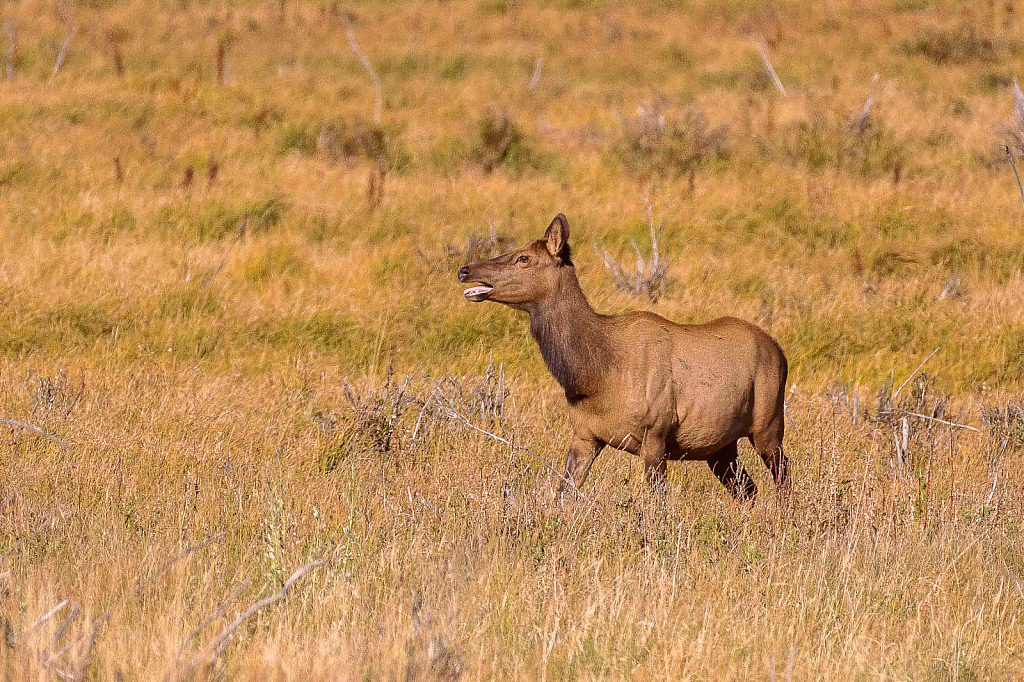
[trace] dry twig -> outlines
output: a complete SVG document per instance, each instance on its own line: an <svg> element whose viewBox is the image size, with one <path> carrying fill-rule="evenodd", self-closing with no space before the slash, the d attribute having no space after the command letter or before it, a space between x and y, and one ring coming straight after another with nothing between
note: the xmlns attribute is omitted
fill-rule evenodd
<svg viewBox="0 0 1024 682"><path fill-rule="evenodd" d="M908 415L944 424L950 426L971 430L976 432L980 432L980 430L974 427L941 419L934 417L896 408L900 411Z"/></svg>
<svg viewBox="0 0 1024 682"><path fill-rule="evenodd" d="M87 633L83 633L78 638L61 649L49 660L45 661L49 666L56 659L68 652L84 640L88 639L88 645L80 663L77 677L81 677L88 665L91 654L95 646L99 630L111 617L116 609L130 598L136 596L150 586L162 575L179 561L199 550L222 541L226 537L226 533L220 533L215 537L188 547L172 557L162 565L146 580L140 583L128 594L123 596L107 609L93 624Z"/></svg>
<svg viewBox="0 0 1024 682"><path fill-rule="evenodd" d="M47 621L66 606L70 600L66 599L45 614L41 614L33 623L30 629L35 629Z"/></svg>
<svg viewBox="0 0 1024 682"><path fill-rule="evenodd" d="M64 37L57 57L55 63L51 78L56 77L65 60L66 54L71 40L77 31L77 27L74 27L67 30Z"/></svg>
<svg viewBox="0 0 1024 682"><path fill-rule="evenodd" d="M440 381L424 373L424 376L434 382L437 387L435 394L439 396L438 401L442 410L451 418L477 432L501 443L512 449L524 452L531 455L557 477L563 481L571 484L572 482L556 470L549 461L531 449L514 443L492 432L474 425L468 418L458 410L448 396L444 394ZM584 496L576 491L580 498Z"/></svg>
<svg viewBox="0 0 1024 682"><path fill-rule="evenodd" d="M375 92L375 99L374 120L376 124L380 124L383 102L382 84L368 56L361 50L355 35L353 27L351 22L345 13L341 15L350 44L351 50L368 71L374 86Z"/></svg>
<svg viewBox="0 0 1024 682"><path fill-rule="evenodd" d="M45 437L58 445L62 448L69 451L73 448L60 439L41 428L33 425L3 418L0 418L0 423L33 431Z"/></svg>
<svg viewBox="0 0 1024 682"><path fill-rule="evenodd" d="M937 347L920 364L894 393L892 397L893 404L902 390L925 364L941 349Z"/></svg>
<svg viewBox="0 0 1024 682"><path fill-rule="evenodd" d="M296 570L277 593L261 600L251 606L230 624L207 646L206 650L186 666L179 671L177 675L167 675L166 681L185 678L192 674L201 663L203 659L207 659L207 664L211 664L222 655L234 632L242 623L257 612L270 605L285 598L296 582L312 569L322 566L324 561L318 560L307 564Z"/></svg>
<svg viewBox="0 0 1024 682"><path fill-rule="evenodd" d="M17 23L13 21L9 21L5 23L5 28L8 38L7 59L6 72L8 81L13 81L17 62Z"/></svg>
<svg viewBox="0 0 1024 682"><path fill-rule="evenodd" d="M757 44L757 48L768 72L776 86L784 97L788 97L788 94L773 66L767 53L763 35Z"/></svg>
<svg viewBox="0 0 1024 682"><path fill-rule="evenodd" d="M194 629L190 635L185 640L179 650L178 662L190 642L196 637L210 624L222 615L250 585L250 581L246 580L241 583L215 611L215 612ZM165 682L174 679L175 676L172 670L164 678Z"/></svg>
<svg viewBox="0 0 1024 682"><path fill-rule="evenodd" d="M538 57L536 61L534 70L529 83L529 88L532 90L538 85L540 80L544 61L543 57Z"/></svg>
<svg viewBox="0 0 1024 682"><path fill-rule="evenodd" d="M1024 185L1023 187L1012 155L1009 146L1004 146L1008 158L1016 178L1022 201L1022 205L1024 205ZM1020 94L1020 90L1016 83L1016 79L1014 83L1015 84L1016 92ZM1019 111L1018 116L1022 115Z"/></svg>

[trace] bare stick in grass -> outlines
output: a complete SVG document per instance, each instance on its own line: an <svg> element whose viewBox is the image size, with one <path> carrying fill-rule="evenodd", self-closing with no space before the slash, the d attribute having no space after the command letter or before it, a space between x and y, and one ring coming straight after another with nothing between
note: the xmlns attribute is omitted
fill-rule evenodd
<svg viewBox="0 0 1024 682"><path fill-rule="evenodd" d="M605 267L611 272L615 280L616 288L638 295L646 295L653 304L657 302L667 287L667 264L661 261L653 215L653 205L647 202L652 255L649 262L645 262L634 239L631 243L636 256L635 274L631 273L614 259L609 252L594 245L595 249L602 255Z"/></svg>
<svg viewBox="0 0 1024 682"><path fill-rule="evenodd" d="M68 604L70 600L66 599L60 603L48 612L37 617L30 629L35 629L39 627L64 608Z"/></svg>
<svg viewBox="0 0 1024 682"><path fill-rule="evenodd" d="M767 53L763 35L757 44L757 48L769 74L776 86L784 97L788 97L788 94L773 66Z"/></svg>
<svg viewBox="0 0 1024 682"><path fill-rule="evenodd" d="M221 39L218 44L216 59L216 74L218 86L227 84L227 71L226 60L228 45L227 39Z"/></svg>
<svg viewBox="0 0 1024 682"><path fill-rule="evenodd" d="M242 582L215 611L215 612L194 629L190 635L185 640L180 648L176 663L180 661L182 655L189 644L193 640L210 624L224 614L224 613L250 585L250 581L247 580ZM172 670L165 676L164 681L169 682L177 677ZM191 671L194 666L194 661L187 670Z"/></svg>
<svg viewBox="0 0 1024 682"><path fill-rule="evenodd" d="M71 608L55 633L50 646L56 646L59 642L80 610L80 602L72 602ZM47 653L44 650L44 655Z"/></svg>
<svg viewBox="0 0 1024 682"><path fill-rule="evenodd" d="M54 65L54 67L51 78L55 78L58 74L65 60L67 51L72 38L77 31L77 27L67 29Z"/></svg>
<svg viewBox="0 0 1024 682"><path fill-rule="evenodd" d="M987 509L990 504L996 488L999 476L998 468L994 475L992 486L989 494L984 504L983 503L983 508Z"/></svg>
<svg viewBox="0 0 1024 682"><path fill-rule="evenodd" d="M5 28L8 38L6 73L8 81L13 81L18 60L17 53L17 23L13 21L9 21L5 23Z"/></svg>
<svg viewBox="0 0 1024 682"><path fill-rule="evenodd" d="M125 75L125 71L123 55L119 46L115 44L112 49L112 56L116 73L119 78L123 78Z"/></svg>
<svg viewBox="0 0 1024 682"><path fill-rule="evenodd" d="M311 570L325 564L321 559L307 564L296 570L277 593L261 600L251 606L223 630L207 647L203 653L179 671L177 675L167 675L166 681L188 678L205 658L208 665L213 663L223 654L235 631L242 623L257 612L270 605L285 598L295 583Z"/></svg>
<svg viewBox="0 0 1024 682"><path fill-rule="evenodd" d="M224 471L229 487L235 498L238 505L239 513L241 514L243 510L242 502L239 494L235 488L229 472L230 466L230 453L224 464Z"/></svg>
<svg viewBox="0 0 1024 682"><path fill-rule="evenodd" d="M341 16L352 51L368 71L374 86L375 93L374 123L380 124L383 103L382 84L368 56L361 50L355 35L352 24L347 15L343 12Z"/></svg>
<svg viewBox="0 0 1024 682"><path fill-rule="evenodd" d="M871 119L870 114L874 99L874 87L880 75L876 73L873 78L869 89L869 93L859 114L853 120L851 126L853 130L859 133L865 132L870 125Z"/></svg>
<svg viewBox="0 0 1024 682"><path fill-rule="evenodd" d="M182 653L190 642L197 636L211 623L222 615L239 596L250 586L251 582L247 580L242 582L216 610L213 614L196 627L183 643L179 653Z"/></svg>
<svg viewBox="0 0 1024 682"><path fill-rule="evenodd" d="M195 552L209 546L220 542L226 537L226 533L220 533L212 538L188 547L175 555L162 565L146 580L140 583L128 594L123 596L107 609L93 624L87 633L83 633L75 640L64 647L54 655L54 659L58 658L66 653L88 638L88 645L79 668L80 672L84 672L88 665L90 657L95 646L100 628L110 619L115 611L130 598L137 596L151 585L178 562Z"/></svg>
<svg viewBox="0 0 1024 682"><path fill-rule="evenodd" d="M207 273L203 276L202 284L208 287L211 282L223 269L235 245L245 237L247 230L247 223L248 217L244 217L239 227L235 237L216 268L212 271ZM225 472L227 472L227 467L230 461L230 455L225 466ZM230 476L228 478L230 483Z"/></svg>
<svg viewBox="0 0 1024 682"><path fill-rule="evenodd" d="M1022 205L1024 205L1024 186L1022 186L1020 178L1017 170L1015 164L1012 154L1008 145L1003 147L1004 148L1016 178L1022 201Z"/></svg>
<svg viewBox="0 0 1024 682"><path fill-rule="evenodd" d="M543 57L538 57L536 61L532 76L529 83L529 88L532 90L538 85L540 80L544 61Z"/></svg>
<svg viewBox="0 0 1024 682"><path fill-rule="evenodd" d="M953 422L934 417L896 408L894 408L907 415L941 423L949 426L966 429L977 432L981 431L974 427L967 425Z"/></svg>
<svg viewBox="0 0 1024 682"><path fill-rule="evenodd" d="M59 445L62 449L70 451L72 448L65 442L41 428L30 424L3 418L0 418L0 424L3 424L33 431Z"/></svg>
<svg viewBox="0 0 1024 682"><path fill-rule="evenodd" d="M920 364L894 393L892 399L894 404L896 399L902 390L925 364L941 349L937 347Z"/></svg>
<svg viewBox="0 0 1024 682"><path fill-rule="evenodd" d="M456 409L455 405L444 393L439 380L425 374L426 378L434 382L437 387L438 398L441 409L451 418L463 424L476 432L489 437L515 450L521 451L531 455L557 477L567 483L572 484L572 481L561 474L551 465L549 461L531 449L516 444L494 433L481 428L475 425L464 415ZM576 494L583 499L583 494L577 490Z"/></svg>

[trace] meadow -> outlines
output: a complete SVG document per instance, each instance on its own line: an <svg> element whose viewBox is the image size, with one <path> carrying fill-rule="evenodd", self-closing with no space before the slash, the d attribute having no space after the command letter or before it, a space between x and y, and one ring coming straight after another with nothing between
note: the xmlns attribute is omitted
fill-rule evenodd
<svg viewBox="0 0 1024 682"><path fill-rule="evenodd" d="M1024 95L1014 96L1024 45L1024 8L1015 3L900 0L759 3L746 0L440 0L416 3L213 0L22 0L3 5L0 56L0 668L4 680L593 680L1024 680L1024 375L1024 198L1009 162L1024 155ZM754 502L736 503L702 463L671 464L666 498L646 492L637 459L606 450L577 500L561 507L554 497L569 435L564 398L545 368L521 312L464 300L455 269L539 237L556 212L568 215L579 280L598 312L646 308L683 323L734 315L758 323L780 341L790 361L786 443L794 489L781 497L745 442L740 451L761 492Z"/></svg>

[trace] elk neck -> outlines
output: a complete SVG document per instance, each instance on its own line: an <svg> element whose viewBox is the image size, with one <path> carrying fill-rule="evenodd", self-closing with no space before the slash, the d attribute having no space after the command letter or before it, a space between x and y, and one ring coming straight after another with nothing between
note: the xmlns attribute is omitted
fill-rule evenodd
<svg viewBox="0 0 1024 682"><path fill-rule="evenodd" d="M602 374L613 360L604 324L607 317L596 313L590 305L581 289L573 266L564 266L559 274L555 290L548 296L528 308L531 319L531 334L537 343L548 369L564 390L568 401L572 404L598 390Z"/></svg>

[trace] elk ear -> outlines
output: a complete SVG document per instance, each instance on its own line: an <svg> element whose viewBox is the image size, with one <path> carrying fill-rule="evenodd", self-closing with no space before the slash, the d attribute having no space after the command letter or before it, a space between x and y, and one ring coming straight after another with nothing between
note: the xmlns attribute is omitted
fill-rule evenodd
<svg viewBox="0 0 1024 682"><path fill-rule="evenodd" d="M555 217L546 230L544 237L547 251L554 258L559 259L564 263L569 261L569 248L568 244L569 234L569 227L568 222L564 214L559 213Z"/></svg>

